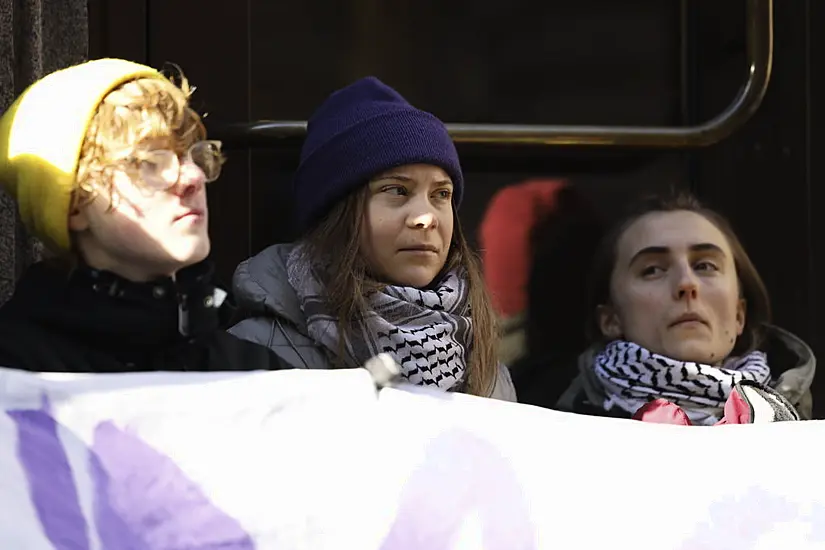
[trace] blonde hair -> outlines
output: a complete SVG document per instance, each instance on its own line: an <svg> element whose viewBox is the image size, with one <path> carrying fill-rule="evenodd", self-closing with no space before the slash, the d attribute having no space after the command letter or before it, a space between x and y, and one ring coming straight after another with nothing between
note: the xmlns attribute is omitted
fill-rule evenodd
<svg viewBox="0 0 825 550"><path fill-rule="evenodd" d="M193 90L181 70L176 68L177 78L140 78L125 83L114 89L103 99L89 125L81 150L72 205L73 209L92 200L102 189L112 196L112 179L109 173L116 163L129 158L141 143L151 139L167 139L171 149L182 154L191 144L206 138L206 130L199 115L188 105Z"/></svg>

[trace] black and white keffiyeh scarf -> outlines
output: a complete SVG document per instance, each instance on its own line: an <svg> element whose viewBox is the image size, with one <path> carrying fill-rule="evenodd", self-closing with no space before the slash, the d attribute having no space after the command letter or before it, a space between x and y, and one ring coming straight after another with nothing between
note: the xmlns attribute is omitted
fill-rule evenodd
<svg viewBox="0 0 825 550"><path fill-rule="evenodd" d="M461 272L450 272L431 290L389 285L367 297L369 310L363 319L354 319L350 335L343 344L347 356L342 358L347 366L358 367L379 353L389 353L401 367L403 377L413 384L435 386L445 390L457 390L465 378L466 362L472 342L473 327L470 314L468 281ZM323 286L299 245L290 254L287 261L287 272L290 285L295 289L307 322L309 336L324 348L331 357L339 356L341 348L339 341L338 319L327 311Z"/></svg>
<svg viewBox="0 0 825 550"><path fill-rule="evenodd" d="M719 367L699 363L678 361L655 353L631 342L618 340L610 343L595 357L593 366L596 377L604 389L606 396L604 403L605 411L617 407L633 415L642 405L655 398L664 398L682 407L695 424L709 425L717 422L723 414L724 405L735 384L743 380L748 380L767 385L771 382L771 373L764 352L755 351L743 356L729 358Z"/></svg>

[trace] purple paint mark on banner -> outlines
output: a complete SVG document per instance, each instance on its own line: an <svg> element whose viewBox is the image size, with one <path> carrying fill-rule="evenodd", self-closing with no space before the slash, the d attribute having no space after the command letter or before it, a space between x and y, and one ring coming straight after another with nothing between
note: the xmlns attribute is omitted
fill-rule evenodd
<svg viewBox="0 0 825 550"><path fill-rule="evenodd" d="M111 487L110 479L98 457L91 455L89 459L89 466L95 489L94 512L98 535L103 548L119 548L131 550L150 550L151 546L142 541L140 537L135 534L125 520L119 514L107 497Z"/></svg>
<svg viewBox="0 0 825 550"><path fill-rule="evenodd" d="M7 413L16 425L18 442L18 457L23 465L34 505L46 536L56 550L88 550L90 547L87 524L80 506L76 487L67 455L58 436L58 426L54 419L44 410L14 410Z"/></svg>
<svg viewBox="0 0 825 550"><path fill-rule="evenodd" d="M421 548L429 550L446 550L453 547L453 538L459 534L462 524L470 513L476 515L480 525L481 548L505 548L513 550L525 550L537 548L536 531L520 482L511 465L494 446L471 433L454 428L429 441L422 462L406 481L396 518L381 546L381 550L411 550Z"/></svg>
<svg viewBox="0 0 825 550"><path fill-rule="evenodd" d="M794 531L799 529L799 525L793 525L794 520L801 520L806 523L810 522L813 528L806 536L806 542L825 542L825 532L820 526L825 511L820 505L809 511L802 510L799 505L790 501L783 496L773 494L757 486L753 486L744 494L729 497L713 504L708 511L709 519L701 525L688 541L684 543L683 550L717 550L720 540L728 540L733 534L743 548L756 546L761 538L781 529L783 524L791 524ZM744 514L738 513L744 500L760 503L754 513Z"/></svg>
<svg viewBox="0 0 825 550"><path fill-rule="evenodd" d="M135 436L120 429L110 422L104 422L97 427L94 438L93 451L98 463L92 470L99 472L103 467L109 478L94 473L97 496L96 517L103 546L108 549L123 538L123 526L129 531L131 540L140 539L141 545L135 546L136 550L173 549L177 548L196 549L254 550L254 543L238 522L214 506L198 486L188 478L170 458L158 452ZM122 520L122 525L112 521L112 517ZM109 526L117 528L110 531Z"/></svg>
<svg viewBox="0 0 825 550"><path fill-rule="evenodd" d="M92 450L69 431L63 432L63 439L89 453L89 469L94 485L94 511L96 527L103 548L109 550L255 550L255 544L237 521L214 505L196 484L171 459L154 449L136 436L119 429L112 422L103 422L96 428ZM26 474L32 500L45 534L56 550L87 550L91 548L87 522L82 511L70 463L58 432L59 426L49 413L47 402L42 410L20 410L6 411L17 427L19 457Z"/></svg>

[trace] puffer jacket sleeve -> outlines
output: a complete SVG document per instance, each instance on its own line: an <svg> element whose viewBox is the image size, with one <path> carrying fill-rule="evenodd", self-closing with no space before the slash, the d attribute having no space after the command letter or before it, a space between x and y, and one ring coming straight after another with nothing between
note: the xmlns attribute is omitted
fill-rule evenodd
<svg viewBox="0 0 825 550"><path fill-rule="evenodd" d="M328 360L323 353L313 341L293 328L290 324L282 322L275 317L252 317L244 320L229 329L229 333L239 338L257 343L267 347L274 351L280 358L292 368L325 369L331 368Z"/></svg>
<svg viewBox="0 0 825 550"><path fill-rule="evenodd" d="M263 317L252 317L243 320L231 327L228 332L236 337L262 345L271 348L274 337L275 322L271 318Z"/></svg>

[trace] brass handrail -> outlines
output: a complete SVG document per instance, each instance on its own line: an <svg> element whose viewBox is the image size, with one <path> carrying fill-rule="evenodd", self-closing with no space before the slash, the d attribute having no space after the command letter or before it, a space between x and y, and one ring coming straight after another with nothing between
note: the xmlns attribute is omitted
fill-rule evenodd
<svg viewBox="0 0 825 550"><path fill-rule="evenodd" d="M478 143L496 145L532 145L673 148L703 147L719 142L730 135L750 119L762 102L769 83L772 66L773 42L773 0L747 0L746 13L748 78L731 104L717 116L699 125L679 127L603 126L504 124L474 124L452 123L446 125L456 143ZM302 139L306 132L306 121L256 121L215 127L210 133L230 146L272 146L282 139Z"/></svg>

